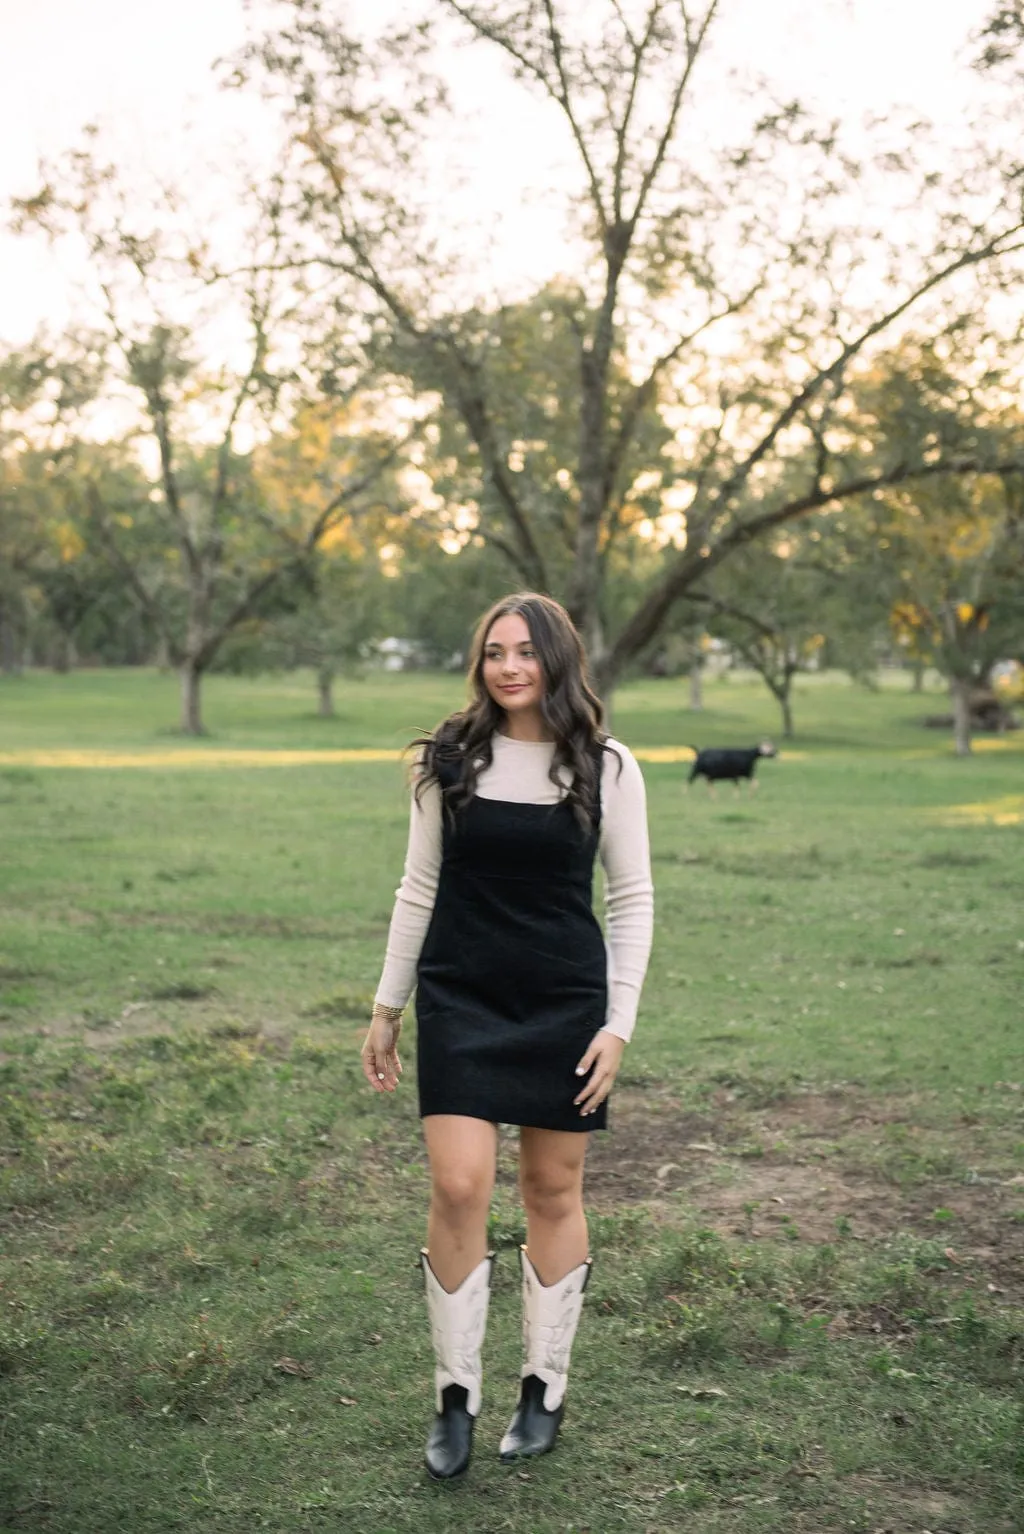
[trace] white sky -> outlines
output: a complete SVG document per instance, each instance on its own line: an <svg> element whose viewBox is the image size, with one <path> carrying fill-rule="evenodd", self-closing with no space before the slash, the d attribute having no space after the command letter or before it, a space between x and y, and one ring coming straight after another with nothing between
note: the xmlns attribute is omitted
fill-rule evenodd
<svg viewBox="0 0 1024 1534"><path fill-rule="evenodd" d="M173 171L178 166L186 123L196 125L211 161L270 140L266 110L255 101L215 90L212 61L242 44L248 24L243 0L176 0L166 7L147 0L0 0L0 207L37 187L36 161L75 145L86 122L99 121L116 153L139 170ZM829 112L856 115L900 103L952 123L963 109L968 85L955 66L957 50L991 7L988 0L775 0L724 0L719 43L739 69L760 69L790 92L813 98ZM452 67L465 114L478 113L476 133L488 174L471 205L487 218L487 196L506 198L508 184L549 187L558 181L562 150L552 142L551 119L541 109L524 111L524 96L480 50L454 52ZM19 241L0 231L0 341L25 341L42 322L59 327L70 313L76 275L68 255L59 262L37 241ZM550 211L537 203L505 222L499 259L508 271L542 279L557 262L558 231ZM405 6L400 0L338 0L338 11L346 9L368 26Z"/></svg>

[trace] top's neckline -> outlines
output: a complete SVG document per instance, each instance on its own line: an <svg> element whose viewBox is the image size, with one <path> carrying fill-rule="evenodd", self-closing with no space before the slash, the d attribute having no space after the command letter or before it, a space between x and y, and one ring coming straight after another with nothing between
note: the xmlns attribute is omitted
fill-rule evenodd
<svg viewBox="0 0 1024 1534"><path fill-rule="evenodd" d="M552 741L539 741L523 740L504 735L500 731L496 731L494 739L505 744L518 746L551 748L556 744Z"/></svg>

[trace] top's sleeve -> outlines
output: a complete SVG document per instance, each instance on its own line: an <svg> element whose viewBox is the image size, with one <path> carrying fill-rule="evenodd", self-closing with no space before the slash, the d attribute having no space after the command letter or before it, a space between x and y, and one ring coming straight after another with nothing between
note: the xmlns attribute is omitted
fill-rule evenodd
<svg viewBox="0 0 1024 1534"><path fill-rule="evenodd" d="M390 924L384 965L374 1002L393 1007L405 1007L415 986L417 964L434 908L441 860L442 843L440 786L434 781L419 796L412 794L408 843L403 876L397 892Z"/></svg>
<svg viewBox="0 0 1024 1534"><path fill-rule="evenodd" d="M603 761L600 857L604 872L608 963L608 1006L605 1029L628 1041L632 1035L653 937L653 883L651 878L645 787L641 770L632 754L618 742L613 742Z"/></svg>

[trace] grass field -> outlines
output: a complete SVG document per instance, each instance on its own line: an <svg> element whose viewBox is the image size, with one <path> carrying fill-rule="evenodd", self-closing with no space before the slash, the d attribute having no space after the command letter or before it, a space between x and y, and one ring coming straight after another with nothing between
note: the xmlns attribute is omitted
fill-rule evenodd
<svg viewBox="0 0 1024 1534"><path fill-rule="evenodd" d="M716 684L701 715L683 709L682 683L635 683L616 697L615 731L646 760L657 893L656 946L637 1033L587 1177L595 1265L558 1453L523 1470L501 1468L493 1452L514 1399L519 1327L514 1139L506 1137L491 1235L499 1253L476 1459L464 1484L438 1488L419 1469L432 1366L416 1264L427 1191L407 1042L407 1084L393 1101L364 1091L356 1059L403 854L407 809L401 764L338 754L397 747L461 699L458 677L384 677L340 686L336 720L316 719L309 679L211 680L206 741L176 737L174 680L145 672L5 679L0 696L0 1530L76 1534L325 1530L372 1534L726 1531L730 1534L1021 1534L1024 1518L1024 739L993 740L964 762L919 721L939 696L913 697L900 677L871 694L826 676L803 684L792 751L759 767L759 795L683 793L684 765L657 758L679 744L749 743L777 728L772 702L742 678Z"/></svg>

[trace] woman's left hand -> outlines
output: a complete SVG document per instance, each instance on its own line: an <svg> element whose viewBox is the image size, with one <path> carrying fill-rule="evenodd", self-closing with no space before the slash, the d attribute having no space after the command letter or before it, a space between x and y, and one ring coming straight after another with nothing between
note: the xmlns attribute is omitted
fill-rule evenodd
<svg viewBox="0 0 1024 1534"><path fill-rule="evenodd" d="M590 1072L590 1079L573 1102L580 1107L582 1116L591 1115L609 1095L619 1070L625 1046L625 1041L609 1031L602 1029L597 1032L576 1069L576 1074L582 1076Z"/></svg>

